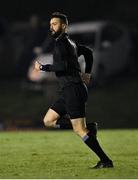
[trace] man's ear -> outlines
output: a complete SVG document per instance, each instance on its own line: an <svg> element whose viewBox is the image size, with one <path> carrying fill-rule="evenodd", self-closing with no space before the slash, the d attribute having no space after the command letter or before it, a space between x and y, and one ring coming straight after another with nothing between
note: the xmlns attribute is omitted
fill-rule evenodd
<svg viewBox="0 0 138 180"><path fill-rule="evenodd" d="M62 28L65 30L67 26L66 24L62 24Z"/></svg>

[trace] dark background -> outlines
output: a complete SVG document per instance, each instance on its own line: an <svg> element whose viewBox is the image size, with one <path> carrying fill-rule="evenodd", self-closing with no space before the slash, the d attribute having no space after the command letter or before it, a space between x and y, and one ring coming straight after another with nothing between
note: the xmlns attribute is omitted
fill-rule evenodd
<svg viewBox="0 0 138 180"><path fill-rule="evenodd" d="M76 21L89 20L102 19L106 19L115 20L123 22L132 24L133 23L137 24L138 22L138 1L136 0L130 1L132 0L113 0L109 1L105 0L84 0L86 1L80 0L38 0L40 1L33 0L35 1L30 0L26 1L27 0L16 0L8 1L10 0L6 0L1 2L0 9L0 15L6 18L10 21L14 21L27 20L30 15L34 13L38 14L46 20L48 20L51 13L55 11L60 11L67 14L68 15L71 22Z"/></svg>

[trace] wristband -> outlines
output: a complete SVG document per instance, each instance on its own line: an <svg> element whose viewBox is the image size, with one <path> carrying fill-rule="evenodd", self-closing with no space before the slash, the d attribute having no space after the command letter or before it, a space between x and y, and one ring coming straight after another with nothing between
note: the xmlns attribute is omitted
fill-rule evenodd
<svg viewBox="0 0 138 180"><path fill-rule="evenodd" d="M41 70L43 70L43 65L40 65L39 68Z"/></svg>

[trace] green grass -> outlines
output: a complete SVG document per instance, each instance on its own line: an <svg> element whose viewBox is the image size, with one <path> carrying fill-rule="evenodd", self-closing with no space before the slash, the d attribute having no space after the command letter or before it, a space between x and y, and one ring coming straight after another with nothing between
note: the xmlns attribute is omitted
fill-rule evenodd
<svg viewBox="0 0 138 180"><path fill-rule="evenodd" d="M78 136L71 131L25 131L3 132L0 133L0 178L39 178L50 179L56 178L63 179L67 178L74 179L87 179L117 178L121 179L132 178L138 178L138 142L137 144L138 136L138 129L132 130L100 130L98 136L100 142L103 147L109 155L114 161L114 168L108 169L93 170L92 167L96 164L98 159L84 144Z"/></svg>

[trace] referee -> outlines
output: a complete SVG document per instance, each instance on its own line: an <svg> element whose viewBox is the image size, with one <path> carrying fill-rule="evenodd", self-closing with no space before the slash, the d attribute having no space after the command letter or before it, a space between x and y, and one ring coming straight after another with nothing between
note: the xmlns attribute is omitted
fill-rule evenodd
<svg viewBox="0 0 138 180"><path fill-rule="evenodd" d="M97 169L102 168L109 168L113 167L113 163L105 153L100 146L96 137L96 132L94 128L90 129L86 127L86 118L85 106L88 96L88 91L86 85L88 85L90 80L90 75L92 67L93 62L93 58L92 51L87 47L76 43L70 39L67 33L68 21L67 16L58 12L52 14L50 21L50 29L52 37L55 39L55 43L53 53L53 64L49 64L43 65L36 61L35 64L35 69L39 71L40 70L50 72L55 72L59 83L60 88L60 92L58 100L50 107L44 118L44 122L45 126L50 127L59 127L60 125L57 120L61 117L68 113L72 126L75 133L81 137L84 142L90 149L96 153L100 160L93 168ZM83 55L85 59L86 65L85 69L85 73L82 74L78 60L79 55Z"/></svg>

